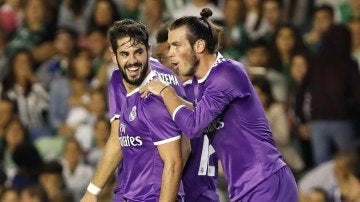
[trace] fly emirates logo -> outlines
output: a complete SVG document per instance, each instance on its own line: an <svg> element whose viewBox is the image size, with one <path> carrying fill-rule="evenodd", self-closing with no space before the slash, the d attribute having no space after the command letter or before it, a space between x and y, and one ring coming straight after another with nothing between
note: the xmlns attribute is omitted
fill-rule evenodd
<svg viewBox="0 0 360 202"><path fill-rule="evenodd" d="M119 137L121 146L123 147L140 146L143 144L143 143L140 136L132 136L126 135L125 131L126 127L126 125L122 124L120 124L120 129L121 137Z"/></svg>
<svg viewBox="0 0 360 202"><path fill-rule="evenodd" d="M207 134L211 133L224 127L225 124L224 123L222 119L223 118L217 118L206 128L205 133Z"/></svg>

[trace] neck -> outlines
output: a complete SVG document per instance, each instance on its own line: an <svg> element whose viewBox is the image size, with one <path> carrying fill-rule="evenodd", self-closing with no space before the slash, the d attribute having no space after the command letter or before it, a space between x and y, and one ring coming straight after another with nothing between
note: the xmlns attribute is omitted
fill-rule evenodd
<svg viewBox="0 0 360 202"><path fill-rule="evenodd" d="M198 79L202 79L207 73L215 62L217 57L216 54L212 54L204 53L199 55L199 64L197 69L195 73L195 74Z"/></svg>

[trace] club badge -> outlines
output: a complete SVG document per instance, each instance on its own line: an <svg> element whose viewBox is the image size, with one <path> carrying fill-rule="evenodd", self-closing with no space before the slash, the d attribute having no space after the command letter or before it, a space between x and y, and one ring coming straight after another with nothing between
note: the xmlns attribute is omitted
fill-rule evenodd
<svg viewBox="0 0 360 202"><path fill-rule="evenodd" d="M129 115L129 121L132 121L136 119L137 114L136 110L136 106L133 106L131 111Z"/></svg>

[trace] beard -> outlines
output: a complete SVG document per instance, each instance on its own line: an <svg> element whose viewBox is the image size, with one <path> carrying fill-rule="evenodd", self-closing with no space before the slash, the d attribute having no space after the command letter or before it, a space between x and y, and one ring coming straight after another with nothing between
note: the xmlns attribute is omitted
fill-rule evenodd
<svg viewBox="0 0 360 202"><path fill-rule="evenodd" d="M192 76L190 77L194 76L199 64L199 59L197 58L194 50L192 50L191 54L191 58L189 59L190 65L190 69L182 75L185 76Z"/></svg>
<svg viewBox="0 0 360 202"><path fill-rule="evenodd" d="M146 62L142 67L142 63L138 62L131 64L126 64L124 68L119 65L119 63L117 63L118 67L119 68L121 73L124 80L131 85L138 86L140 86L144 80L147 75L148 70L149 68L149 64L147 59ZM131 67L137 67L142 69L139 77L134 79L129 78L126 73L126 69L130 68Z"/></svg>

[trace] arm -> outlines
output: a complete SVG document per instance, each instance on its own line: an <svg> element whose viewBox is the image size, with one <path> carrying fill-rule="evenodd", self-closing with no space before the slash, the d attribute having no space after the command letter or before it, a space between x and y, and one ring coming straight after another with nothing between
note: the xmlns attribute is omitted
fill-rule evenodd
<svg viewBox="0 0 360 202"><path fill-rule="evenodd" d="M182 132L190 138L202 136L202 132L223 112L224 108L236 98L244 100L253 93L251 83L243 69L234 65L229 64L229 65L219 71L212 72L214 76L209 75L205 85L205 89L202 95L201 99L193 110L183 105L186 103L182 101L171 87L167 87L158 80L153 80L148 84L143 87L140 91L141 93L145 94L150 92L156 95L161 96L165 104L173 119Z"/></svg>
<svg viewBox="0 0 360 202"><path fill-rule="evenodd" d="M106 144L103 156L93 177L91 181L91 183L100 188L104 187L105 183L114 172L115 170L122 158L122 155L120 143L118 136L119 122L118 118L111 123L111 133L109 138ZM96 196L87 191L83 197L81 201L82 202L86 202L97 201Z"/></svg>
<svg viewBox="0 0 360 202"><path fill-rule="evenodd" d="M180 140L176 141L171 142L164 144L158 145L158 149L160 156L164 163L164 167L162 175L162 179L160 197L159 202L170 201L176 201L177 194L178 194L181 176L182 168L181 144Z"/></svg>
<svg viewBox="0 0 360 202"><path fill-rule="evenodd" d="M182 135L181 140L181 152L183 164L183 168L184 168L189 157L191 152L191 148L190 139L188 138L184 135Z"/></svg>

